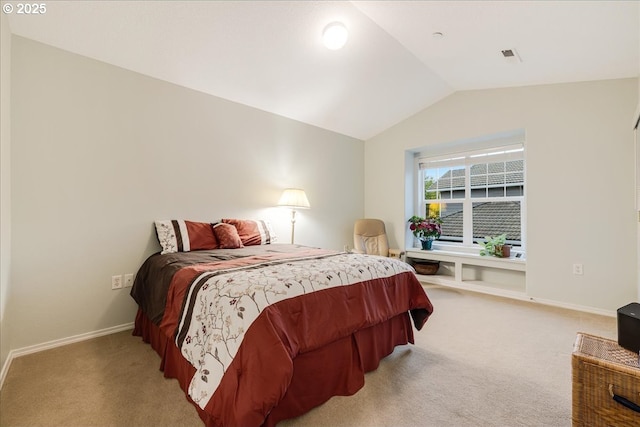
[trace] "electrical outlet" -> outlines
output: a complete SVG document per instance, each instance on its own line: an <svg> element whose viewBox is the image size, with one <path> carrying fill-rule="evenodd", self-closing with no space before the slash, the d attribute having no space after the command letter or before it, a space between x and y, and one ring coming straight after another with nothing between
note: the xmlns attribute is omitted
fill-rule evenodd
<svg viewBox="0 0 640 427"><path fill-rule="evenodd" d="M124 277L124 287L132 287L133 285L133 279L134 275L132 274L125 274Z"/></svg>
<svg viewBox="0 0 640 427"><path fill-rule="evenodd" d="M115 275L113 276L112 277L112 289L121 289L123 284L123 279L122 275Z"/></svg>
<svg viewBox="0 0 640 427"><path fill-rule="evenodd" d="M575 263L577 264L573 264L573 274L576 275L583 275L583 264Z"/></svg>

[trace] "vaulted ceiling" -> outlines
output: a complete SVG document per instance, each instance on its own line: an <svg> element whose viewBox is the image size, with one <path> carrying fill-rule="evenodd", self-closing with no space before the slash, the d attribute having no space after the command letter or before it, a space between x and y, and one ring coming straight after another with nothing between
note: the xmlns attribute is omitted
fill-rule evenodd
<svg viewBox="0 0 640 427"><path fill-rule="evenodd" d="M43 15L18 14L16 8L8 16L12 33L153 77L364 140L380 132L457 91L566 82L635 77L640 74L640 6L636 1L221 1L49 1ZM342 21L349 30L349 39L342 50L327 50L321 43L321 34L327 23ZM517 56L508 61L500 51L508 49L516 50Z"/></svg>

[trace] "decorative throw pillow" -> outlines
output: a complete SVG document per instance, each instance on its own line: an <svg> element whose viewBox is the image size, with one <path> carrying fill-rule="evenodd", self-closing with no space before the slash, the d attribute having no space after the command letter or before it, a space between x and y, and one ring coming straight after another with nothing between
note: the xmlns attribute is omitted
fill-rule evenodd
<svg viewBox="0 0 640 427"><path fill-rule="evenodd" d="M218 223L213 226L213 230L219 244L219 248L228 249L242 248L243 244L237 230L233 225L224 223Z"/></svg>
<svg viewBox="0 0 640 427"><path fill-rule="evenodd" d="M182 220L159 220L155 222L156 233L160 244L162 248L162 254L178 252L187 252L195 250L213 249L217 249L219 246L212 227L211 223L198 222Z"/></svg>
<svg viewBox="0 0 640 427"><path fill-rule="evenodd" d="M277 241L277 237L269 222L262 220L250 220L228 219L222 219L223 223L231 224L236 228L244 246L269 244Z"/></svg>

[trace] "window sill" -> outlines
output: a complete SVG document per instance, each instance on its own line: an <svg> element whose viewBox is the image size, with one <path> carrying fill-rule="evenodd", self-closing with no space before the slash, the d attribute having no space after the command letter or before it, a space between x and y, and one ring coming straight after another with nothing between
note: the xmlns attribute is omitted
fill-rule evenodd
<svg viewBox="0 0 640 427"><path fill-rule="evenodd" d="M490 256L481 256L478 252L474 253L459 251L444 250L442 249L424 250L417 248L410 248L406 250L406 258L424 259L438 261L458 262L464 264L498 268L512 270L525 271L526 267L526 260L522 258L516 258L513 255L509 258L501 258Z"/></svg>
<svg viewBox="0 0 640 427"><path fill-rule="evenodd" d="M479 253L482 248L479 244L470 245L472 246L446 242L441 242L437 240L433 244L433 251L447 254L465 256L475 256L480 257ZM518 247L512 247L511 252L511 257L507 259L512 259L522 261L526 260L526 254L522 247L516 246ZM423 250L420 247L417 246L410 248L406 250L419 251ZM484 258L503 259L501 258L487 256L481 256Z"/></svg>
<svg viewBox="0 0 640 427"><path fill-rule="evenodd" d="M440 262L438 272L432 275L416 274L417 278L421 283L438 285L521 299L526 297L526 261L518 258L500 258L489 256L481 256L478 252L472 253L466 253L459 251L449 251L440 249L424 250L417 248L408 248L405 257L406 262L413 265L421 260L436 261Z"/></svg>

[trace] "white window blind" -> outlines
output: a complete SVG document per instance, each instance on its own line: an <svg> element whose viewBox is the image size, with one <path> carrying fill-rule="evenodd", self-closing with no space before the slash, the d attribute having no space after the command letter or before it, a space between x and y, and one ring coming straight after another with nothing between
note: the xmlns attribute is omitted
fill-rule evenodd
<svg viewBox="0 0 640 427"><path fill-rule="evenodd" d="M469 165L483 161L490 162L496 162L523 159L524 153L524 145L522 143L506 146L492 148L438 156L437 157L423 156L418 158L419 169L434 168L436 167L441 168L452 166Z"/></svg>

